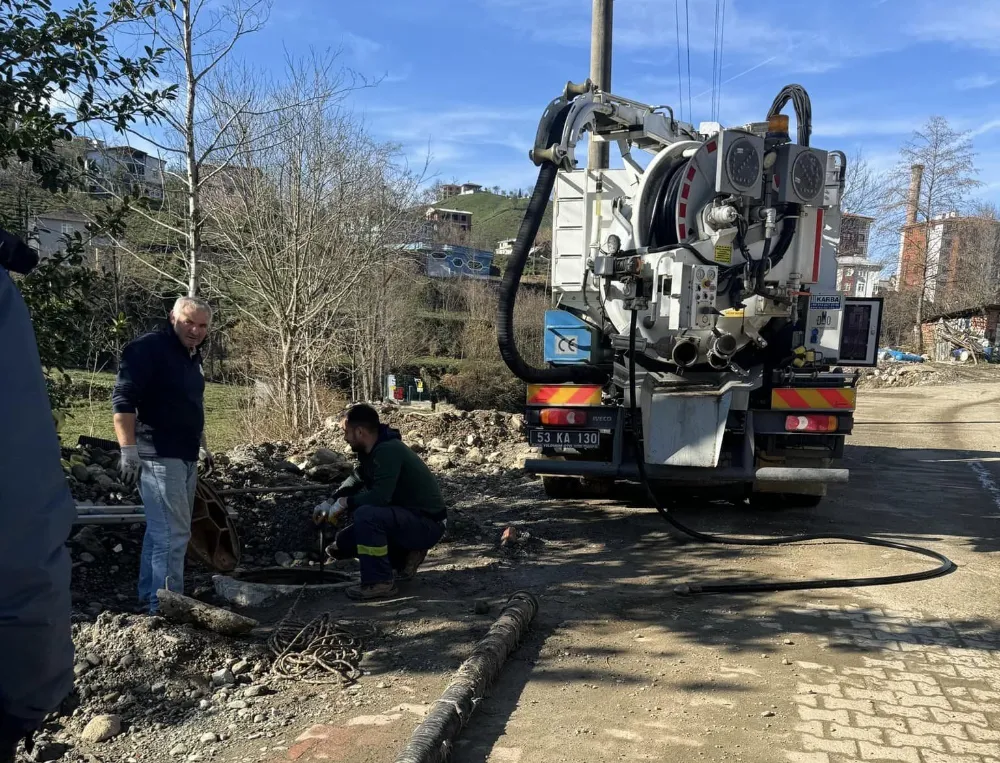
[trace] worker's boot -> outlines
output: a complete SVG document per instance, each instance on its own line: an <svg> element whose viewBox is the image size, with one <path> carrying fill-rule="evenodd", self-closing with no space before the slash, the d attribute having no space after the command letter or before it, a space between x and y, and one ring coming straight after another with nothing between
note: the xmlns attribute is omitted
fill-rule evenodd
<svg viewBox="0 0 1000 763"><path fill-rule="evenodd" d="M427 550L415 550L408 552L405 559L403 568L395 573L395 580L398 582L407 582L413 579L419 567L427 556Z"/></svg>
<svg viewBox="0 0 1000 763"><path fill-rule="evenodd" d="M397 595L398 591L393 581L385 581L376 583L362 583L358 585L352 586L346 589L346 594L350 599L358 601L368 601L389 598Z"/></svg>

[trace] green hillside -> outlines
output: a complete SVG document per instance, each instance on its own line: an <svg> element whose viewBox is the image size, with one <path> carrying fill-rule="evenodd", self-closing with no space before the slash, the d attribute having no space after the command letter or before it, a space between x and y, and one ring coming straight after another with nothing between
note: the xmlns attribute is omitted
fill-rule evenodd
<svg viewBox="0 0 1000 763"><path fill-rule="evenodd" d="M529 200L527 196L522 198L512 198L488 192L482 192L448 198L434 203L433 206L469 212L473 213L471 245L476 248L494 250L498 241L515 237L524 215ZM539 233L538 240L551 240L552 211L550 202L547 207Z"/></svg>

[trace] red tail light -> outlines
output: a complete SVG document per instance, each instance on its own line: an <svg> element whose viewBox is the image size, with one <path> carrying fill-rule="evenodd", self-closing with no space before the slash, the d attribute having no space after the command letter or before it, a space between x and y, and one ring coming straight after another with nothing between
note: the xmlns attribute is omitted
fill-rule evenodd
<svg viewBox="0 0 1000 763"><path fill-rule="evenodd" d="M585 410L577 409L562 409L550 408L540 410L540 421L542 425L555 426L585 426L587 423L587 414Z"/></svg>
<svg viewBox="0 0 1000 763"><path fill-rule="evenodd" d="M835 432L838 428L838 421L836 416L822 415L790 415L786 417L785 427L786 431L801 432Z"/></svg>

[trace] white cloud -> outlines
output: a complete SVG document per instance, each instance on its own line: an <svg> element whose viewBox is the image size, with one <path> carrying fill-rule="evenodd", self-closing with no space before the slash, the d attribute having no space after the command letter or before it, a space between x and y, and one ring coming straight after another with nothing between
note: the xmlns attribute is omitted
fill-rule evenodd
<svg viewBox="0 0 1000 763"><path fill-rule="evenodd" d="M343 35L343 45L352 57L360 61L369 59L382 50L382 44L369 38L348 32Z"/></svg>
<svg viewBox="0 0 1000 763"><path fill-rule="evenodd" d="M968 90L989 88L1000 82L1000 78L981 73L980 74L964 77L956 80L955 85L959 90Z"/></svg>
<svg viewBox="0 0 1000 763"><path fill-rule="evenodd" d="M920 40L946 42L992 51L1000 51L1000 4L980 0L951 0L945 9L937 0L918 0L906 14L905 31Z"/></svg>

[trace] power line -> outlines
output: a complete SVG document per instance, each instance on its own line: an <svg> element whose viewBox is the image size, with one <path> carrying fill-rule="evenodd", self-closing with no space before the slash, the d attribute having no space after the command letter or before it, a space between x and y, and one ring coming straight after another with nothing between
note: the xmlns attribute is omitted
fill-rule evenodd
<svg viewBox="0 0 1000 763"><path fill-rule="evenodd" d="M675 25L676 35L677 57L678 89L678 100L680 117L683 122L683 107L684 103L682 81L682 69L679 18L679 0L675 0Z"/></svg>
<svg viewBox="0 0 1000 763"><path fill-rule="evenodd" d="M690 27L689 4L689 0L685 0L685 15L686 37L687 63L688 97L688 118L693 121L693 110L691 100L691 71L690 48Z"/></svg>
<svg viewBox="0 0 1000 763"><path fill-rule="evenodd" d="M710 119L715 121L716 91L718 76L719 29L720 4L719 0L715 0L715 15L714 24L713 47L712 86L710 113Z"/></svg>
<svg viewBox="0 0 1000 763"><path fill-rule="evenodd" d="M722 12L720 30L719 53L719 71L718 75L719 83L717 96L716 117L717 122L721 120L721 106L723 66L724 46L725 20L727 0L722 0Z"/></svg>

